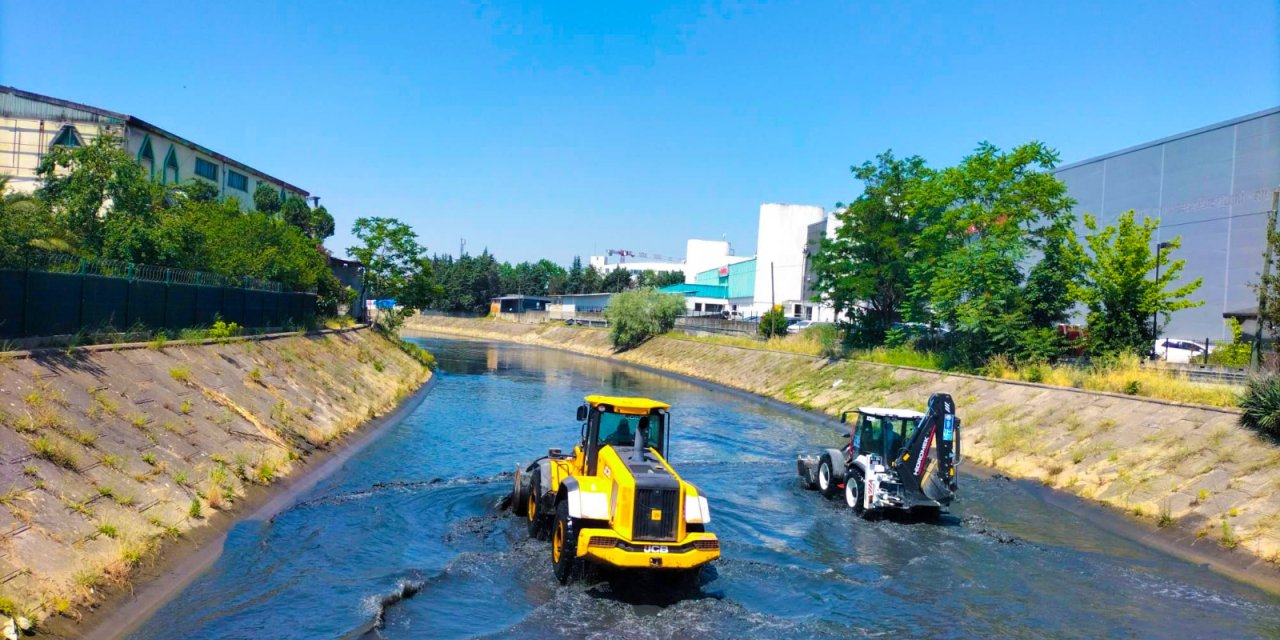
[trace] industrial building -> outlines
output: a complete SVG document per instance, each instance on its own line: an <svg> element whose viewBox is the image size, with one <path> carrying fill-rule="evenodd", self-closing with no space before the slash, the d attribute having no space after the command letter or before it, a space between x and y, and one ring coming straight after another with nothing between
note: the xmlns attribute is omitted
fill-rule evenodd
<svg viewBox="0 0 1280 640"><path fill-rule="evenodd" d="M252 206L252 194L261 183L279 192L282 200L291 195L307 199L310 195L307 191L133 116L0 85L0 174L10 176L8 186L11 191L32 192L40 185L36 170L46 154L55 146L80 146L103 134L112 134L120 139L124 149L144 167L151 178L165 184L178 184L194 178L214 183L222 197L236 197L245 210Z"/></svg>
<svg viewBox="0 0 1280 640"><path fill-rule="evenodd" d="M1262 268L1268 217L1273 191L1280 187L1280 106L1061 167L1054 171L1077 202L1075 211L1082 220L1084 212L1096 215L1100 226L1112 225L1125 210L1134 209L1140 222L1144 215L1161 221L1154 244L1180 236L1182 246L1171 257L1186 260L1180 282L1203 278L1203 284L1192 298L1205 301L1203 306L1175 312L1163 335L1200 340L1230 338L1222 317L1257 307L1257 293L1250 287L1258 282ZM1085 232L1081 221L1078 233Z"/></svg>

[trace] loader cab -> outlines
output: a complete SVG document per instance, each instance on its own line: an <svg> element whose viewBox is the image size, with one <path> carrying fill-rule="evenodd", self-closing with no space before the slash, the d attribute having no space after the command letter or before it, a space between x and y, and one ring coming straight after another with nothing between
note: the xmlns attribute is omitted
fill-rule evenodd
<svg viewBox="0 0 1280 640"><path fill-rule="evenodd" d="M599 450L606 446L614 447L624 457L634 456L643 457L648 449L652 449L665 458L669 447L670 406L664 403L644 398L593 396L587 396L583 405L578 407L576 417L583 424L580 449L583 459L583 467L588 475L596 475ZM642 451L635 451L638 435Z"/></svg>
<svg viewBox="0 0 1280 640"><path fill-rule="evenodd" d="M878 456L882 461L894 460L905 445L911 432L919 423L924 414L917 411L871 407L866 407L842 415L842 421L850 424L850 431L852 458L865 454Z"/></svg>

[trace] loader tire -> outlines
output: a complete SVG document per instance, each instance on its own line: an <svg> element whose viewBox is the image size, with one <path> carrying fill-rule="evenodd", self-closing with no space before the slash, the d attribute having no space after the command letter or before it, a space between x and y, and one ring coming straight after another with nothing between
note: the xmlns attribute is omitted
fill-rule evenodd
<svg viewBox="0 0 1280 640"><path fill-rule="evenodd" d="M530 484L530 489L526 503L526 516L528 520L528 534L530 538L538 540L547 540L546 526L547 514L542 513L543 509L541 502L542 494L541 475L536 469Z"/></svg>
<svg viewBox="0 0 1280 640"><path fill-rule="evenodd" d="M581 562L577 557L577 548L579 528L576 520L569 516L567 502L563 500L557 503L552 538L552 560L554 573L560 584L567 585L574 581L579 575Z"/></svg>
<svg viewBox="0 0 1280 640"><path fill-rule="evenodd" d="M511 500L512 510L515 515L522 517L527 515L529 490L526 484L527 476L522 468L522 465L517 464L514 474L513 488Z"/></svg>
<svg viewBox="0 0 1280 640"><path fill-rule="evenodd" d="M834 497L840 490L839 486L844 480L844 467L842 457L837 464L830 453L823 453L820 458L817 473L817 480L818 488L825 497L830 498Z"/></svg>
<svg viewBox="0 0 1280 640"><path fill-rule="evenodd" d="M866 510L864 500L864 494L866 485L863 474L860 468L855 467L852 472L851 476L846 480L845 487L845 498L847 506L859 517L866 517Z"/></svg>

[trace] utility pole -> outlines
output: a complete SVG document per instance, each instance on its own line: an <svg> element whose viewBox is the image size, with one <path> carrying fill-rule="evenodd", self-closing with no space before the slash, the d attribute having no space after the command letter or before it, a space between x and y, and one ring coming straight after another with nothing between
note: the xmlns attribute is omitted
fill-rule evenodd
<svg viewBox="0 0 1280 640"><path fill-rule="evenodd" d="M776 290L774 274L774 262L770 261L771 298L770 312L776 307Z"/></svg>
<svg viewBox="0 0 1280 640"><path fill-rule="evenodd" d="M1259 370L1261 358L1262 337L1267 300L1267 290L1272 260L1272 242L1275 232L1277 212L1280 208L1280 187L1273 191L1272 205L1268 217L1264 262L1259 291L1259 300L1256 320L1257 324L1250 361L1250 370L1255 372Z"/></svg>
<svg viewBox="0 0 1280 640"><path fill-rule="evenodd" d="M460 249L458 257L461 258L465 255L465 251L466 239L461 237L460 242Z"/></svg>

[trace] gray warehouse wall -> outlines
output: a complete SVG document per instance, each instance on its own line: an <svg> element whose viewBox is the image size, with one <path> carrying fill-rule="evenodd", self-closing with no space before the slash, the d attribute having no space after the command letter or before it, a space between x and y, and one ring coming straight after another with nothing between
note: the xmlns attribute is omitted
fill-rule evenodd
<svg viewBox="0 0 1280 640"><path fill-rule="evenodd" d="M1093 213L1104 227L1128 209L1161 220L1156 242L1180 235L1183 247L1174 256L1186 260L1183 282L1202 276L1203 284L1195 297L1205 302L1204 306L1175 313L1164 334L1195 339L1228 337L1221 313L1256 306L1256 295L1249 286L1257 281L1262 267L1266 225L1272 190L1280 186L1280 107L1060 168L1055 172L1077 201L1076 214Z"/></svg>

